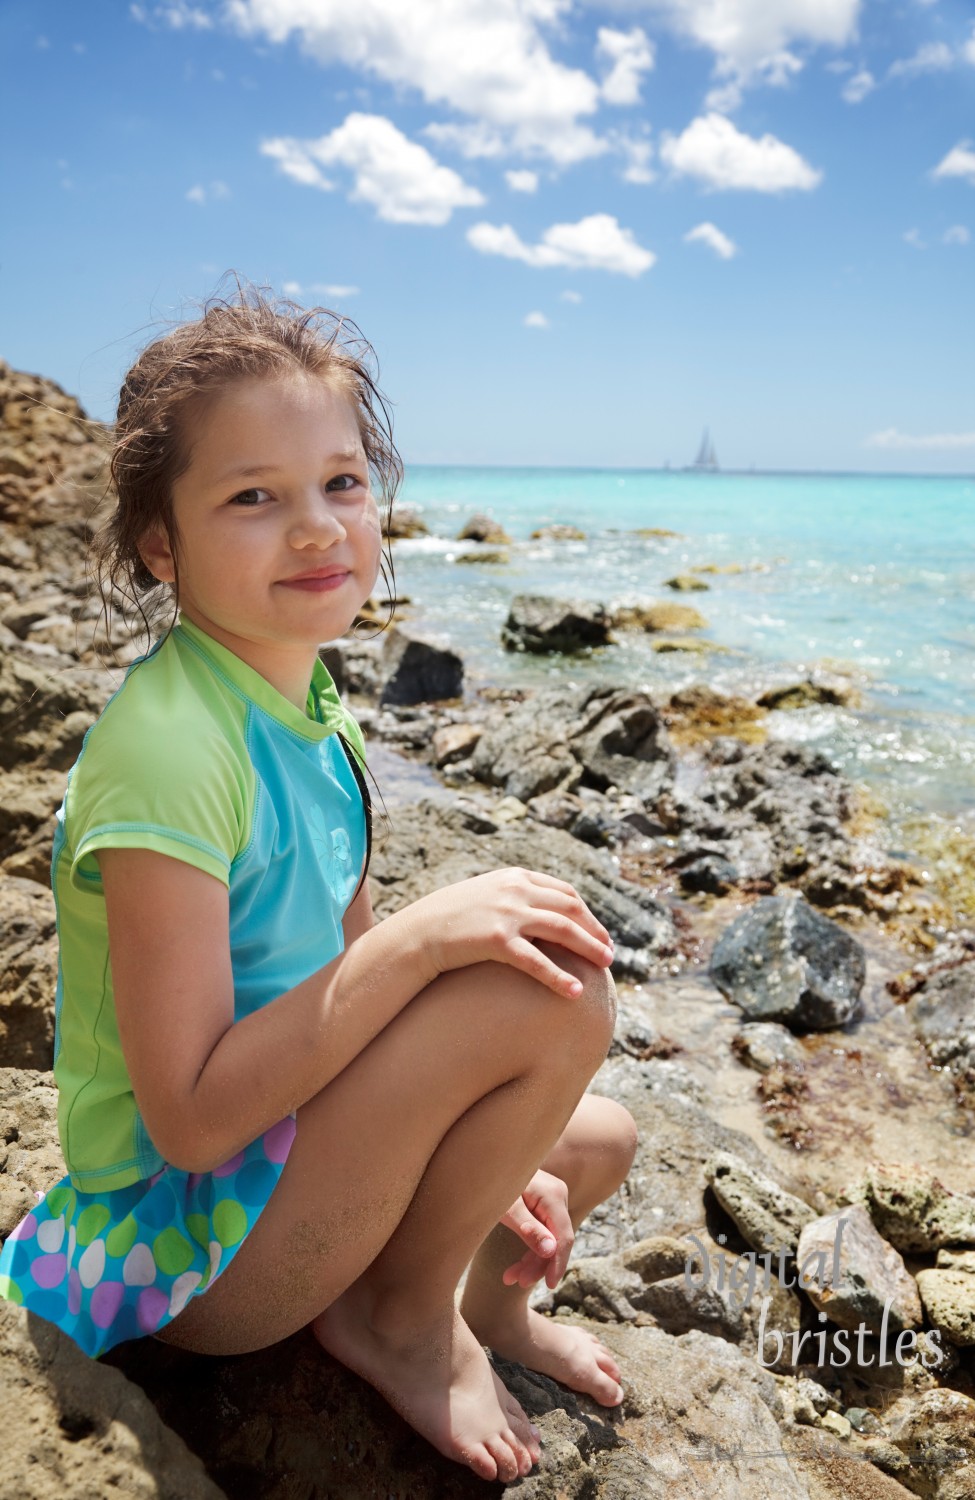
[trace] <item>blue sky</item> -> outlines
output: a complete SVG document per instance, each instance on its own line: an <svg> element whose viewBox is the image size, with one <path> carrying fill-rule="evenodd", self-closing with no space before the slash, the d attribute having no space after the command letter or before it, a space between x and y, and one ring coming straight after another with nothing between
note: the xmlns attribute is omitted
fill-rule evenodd
<svg viewBox="0 0 975 1500"><path fill-rule="evenodd" d="M377 348L403 454L408 462L649 466L690 463L707 424L723 467L975 472L975 11L969 0L278 0L5 0L0 10L0 107L5 209L0 234L0 358L59 380L96 416L109 418L120 378L138 346L229 269L352 316Z"/></svg>

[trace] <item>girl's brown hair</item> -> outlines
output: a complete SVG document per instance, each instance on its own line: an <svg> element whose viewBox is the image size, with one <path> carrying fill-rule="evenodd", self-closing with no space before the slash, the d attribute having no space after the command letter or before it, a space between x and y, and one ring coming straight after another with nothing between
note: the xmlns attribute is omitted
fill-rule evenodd
<svg viewBox="0 0 975 1500"><path fill-rule="evenodd" d="M389 513L404 470L393 440L390 408L377 386L376 354L353 323L323 308L307 309L232 275L233 291L207 300L198 319L178 326L148 345L125 377L119 397L110 464L117 504L93 543L93 561L107 626L115 595L136 607L149 634L163 603L174 600L169 587L152 576L139 553L140 543L152 526L162 524L176 560L175 603L178 607L178 535L172 505L172 486L189 465L188 418L195 407L235 380L303 372L324 379L350 399L388 532ZM391 598L394 594L391 555L387 552L382 566Z"/></svg>

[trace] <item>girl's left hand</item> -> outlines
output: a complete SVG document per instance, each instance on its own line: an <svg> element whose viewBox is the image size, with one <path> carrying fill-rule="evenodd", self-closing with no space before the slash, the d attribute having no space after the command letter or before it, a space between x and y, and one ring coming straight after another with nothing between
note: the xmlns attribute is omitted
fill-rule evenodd
<svg viewBox="0 0 975 1500"><path fill-rule="evenodd" d="M500 1222L517 1235L529 1247L521 1259L505 1270L502 1278L505 1285L530 1288L544 1276L547 1285L553 1289L564 1275L574 1241L574 1232L568 1210L568 1188L562 1180L540 1169Z"/></svg>

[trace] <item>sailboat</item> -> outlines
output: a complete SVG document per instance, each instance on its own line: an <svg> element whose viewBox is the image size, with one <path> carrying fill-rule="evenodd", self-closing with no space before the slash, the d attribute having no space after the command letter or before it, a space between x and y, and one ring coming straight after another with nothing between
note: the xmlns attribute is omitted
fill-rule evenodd
<svg viewBox="0 0 975 1500"><path fill-rule="evenodd" d="M689 469L696 471L717 472L719 467L713 443L710 439L708 429L705 428L699 450L696 459Z"/></svg>

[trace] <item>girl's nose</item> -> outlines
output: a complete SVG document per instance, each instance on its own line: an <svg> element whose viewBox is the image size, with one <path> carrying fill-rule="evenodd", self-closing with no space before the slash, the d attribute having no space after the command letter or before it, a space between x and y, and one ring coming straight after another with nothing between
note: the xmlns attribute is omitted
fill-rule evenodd
<svg viewBox="0 0 975 1500"><path fill-rule="evenodd" d="M289 539L295 547L322 546L344 539L346 531L326 496L317 490L304 496L294 507L289 526Z"/></svg>

